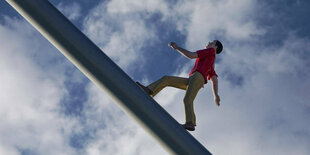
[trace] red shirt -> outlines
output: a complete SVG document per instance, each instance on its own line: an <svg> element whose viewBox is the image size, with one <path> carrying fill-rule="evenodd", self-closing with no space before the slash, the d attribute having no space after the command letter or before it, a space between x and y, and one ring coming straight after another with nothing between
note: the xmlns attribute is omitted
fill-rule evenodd
<svg viewBox="0 0 310 155"><path fill-rule="evenodd" d="M198 53L198 57L196 60L195 64L190 73L189 76L193 74L193 73L197 71L201 73L204 77L205 81L206 84L208 79L209 81L211 77L215 75L216 76L218 76L215 71L214 69L215 57L215 49L213 48L207 48L209 49L204 49L196 51L197 55Z"/></svg>

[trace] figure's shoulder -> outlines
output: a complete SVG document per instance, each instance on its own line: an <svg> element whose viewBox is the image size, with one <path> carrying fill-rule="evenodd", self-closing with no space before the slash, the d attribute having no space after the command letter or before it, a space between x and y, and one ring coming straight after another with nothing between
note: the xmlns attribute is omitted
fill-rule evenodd
<svg viewBox="0 0 310 155"><path fill-rule="evenodd" d="M208 52L212 53L216 51L215 50L214 48L207 48L203 49L200 49L195 52Z"/></svg>
<svg viewBox="0 0 310 155"><path fill-rule="evenodd" d="M196 50L196 52L202 52L206 50L207 49L198 49L200 50Z"/></svg>
<svg viewBox="0 0 310 155"><path fill-rule="evenodd" d="M208 48L199 50L196 51L199 57L214 56L215 56L215 49L213 48Z"/></svg>

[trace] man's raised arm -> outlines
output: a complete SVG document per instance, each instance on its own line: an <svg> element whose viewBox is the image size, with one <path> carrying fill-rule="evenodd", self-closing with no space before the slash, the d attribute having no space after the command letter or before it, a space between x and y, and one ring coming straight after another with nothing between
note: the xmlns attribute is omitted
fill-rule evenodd
<svg viewBox="0 0 310 155"><path fill-rule="evenodd" d="M190 59L193 59L198 57L198 54L195 52L191 52L178 46L176 43L172 42L167 45L176 50L184 56Z"/></svg>

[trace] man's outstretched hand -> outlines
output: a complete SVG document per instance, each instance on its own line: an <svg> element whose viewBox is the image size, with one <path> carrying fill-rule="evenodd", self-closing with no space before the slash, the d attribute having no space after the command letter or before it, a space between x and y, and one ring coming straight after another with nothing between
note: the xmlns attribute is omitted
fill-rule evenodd
<svg viewBox="0 0 310 155"><path fill-rule="evenodd" d="M174 42L171 42L167 45L170 47L174 49L175 49L179 46Z"/></svg>
<svg viewBox="0 0 310 155"><path fill-rule="evenodd" d="M220 106L220 97L217 95L214 96L214 101L217 106Z"/></svg>

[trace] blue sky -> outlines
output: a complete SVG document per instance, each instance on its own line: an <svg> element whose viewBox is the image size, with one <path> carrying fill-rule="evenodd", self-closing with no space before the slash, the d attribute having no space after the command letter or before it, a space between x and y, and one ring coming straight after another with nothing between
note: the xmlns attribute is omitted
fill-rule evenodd
<svg viewBox="0 0 310 155"><path fill-rule="evenodd" d="M167 46L170 41L174 41L184 48L193 51L203 48L209 40L220 39L224 45L224 52L216 57L216 71L219 76L219 94L222 100L220 108L214 104L210 84L200 91L195 101L195 109L197 120L197 130L191 133L211 152L217 155L296 154L305 155L310 154L310 126L309 122L310 112L309 94L310 82L309 66L310 62L309 4L307 0L285 1L226 0L216 1L207 0L173 1L132 0L88 1L79 0L69 1L52 0L51 3L56 7L124 70L130 76L146 85L164 75L187 76L195 61L185 58ZM107 94L92 83L10 6L4 1L0 1L0 78L2 82L0 100L0 154L87 154L91 155L102 154L169 154L156 141L114 103ZM182 101L185 91L170 88L166 88L154 99L180 123L184 123L184 110Z"/></svg>

